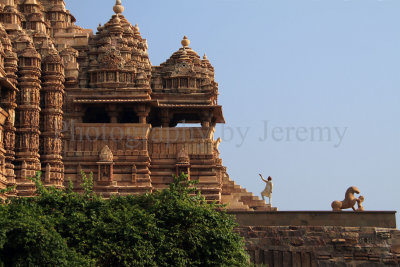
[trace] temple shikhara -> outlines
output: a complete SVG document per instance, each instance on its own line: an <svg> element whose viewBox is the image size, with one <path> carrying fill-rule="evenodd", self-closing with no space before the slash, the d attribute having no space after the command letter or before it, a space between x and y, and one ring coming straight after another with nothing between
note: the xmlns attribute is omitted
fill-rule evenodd
<svg viewBox="0 0 400 267"><path fill-rule="evenodd" d="M110 20L97 28L96 33L75 25L76 18L66 9L64 0L0 0L0 76L1 82L0 129L0 189L16 185L16 190L6 196L32 196L36 186L26 177L31 177L41 170L44 184L61 188L70 180L74 181L75 187L79 191L81 180L80 170L94 173L94 190L105 197L115 194L123 195L150 192L166 188L172 180L172 175L186 172L190 179L199 181L198 187L207 200L228 204L231 210L271 210L270 206L230 180L219 156L218 144L213 135L216 123L225 123L221 107L218 103L218 85L214 78L214 69L207 57L201 57L191 49L189 39L185 36L175 52L161 66L153 66L149 60L147 40L142 37L137 25L133 25L122 15L124 8L119 0L115 4ZM198 124L198 127L182 127L185 123Z"/></svg>
<svg viewBox="0 0 400 267"><path fill-rule="evenodd" d="M149 60L147 40L143 39L138 26L130 23L123 15L124 9L120 0L116 1L109 21L98 27L96 32L75 25L76 19L66 8L64 0L0 0L0 191L0 200L10 197L35 195L35 185L29 178L41 171L43 184L63 188L72 180L75 190L80 191L82 182L81 171L94 173L94 191L103 196L139 194L165 189L173 180L173 176L185 172L191 180L199 181L196 186L207 200L227 205L228 212L235 214L238 225L237 230L245 239L252 263L274 267L355 266L400 266L400 232L396 228L395 211L364 211L364 196L354 197L361 192L356 186L348 188L345 200L326 204L328 211L306 211L280 212L232 181L223 165L218 148L221 140L213 138L216 124L225 122L221 106L218 102L219 91L212 64L206 56L200 57L190 46L190 41L186 36L177 41L177 51L159 66L153 66ZM272 181L262 179L271 184L262 192L268 199L272 196ZM352 207L354 212L340 211ZM358 209L353 208L358 202Z"/></svg>

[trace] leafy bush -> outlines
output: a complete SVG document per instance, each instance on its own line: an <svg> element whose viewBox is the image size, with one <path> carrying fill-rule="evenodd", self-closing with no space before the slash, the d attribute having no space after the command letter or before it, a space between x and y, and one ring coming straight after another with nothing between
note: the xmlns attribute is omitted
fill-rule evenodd
<svg viewBox="0 0 400 267"><path fill-rule="evenodd" d="M39 175L31 180L36 182L37 196L32 198L14 198L7 200L5 205L0 205L0 266L206 266L248 266L248 260L241 237L233 231L236 225L233 218L224 212L217 211L218 205L207 203L201 195L196 193L193 183L183 174L175 178L169 189L139 196L115 196L106 200L96 195L93 191L92 175L87 176L82 172L84 194L73 193L71 185L64 191L53 188L44 188Z"/></svg>

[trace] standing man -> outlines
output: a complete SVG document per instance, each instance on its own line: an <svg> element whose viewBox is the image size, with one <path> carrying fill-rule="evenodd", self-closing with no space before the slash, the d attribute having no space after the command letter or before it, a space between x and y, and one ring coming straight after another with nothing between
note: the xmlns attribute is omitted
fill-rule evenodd
<svg viewBox="0 0 400 267"><path fill-rule="evenodd" d="M265 187L264 191L261 192L262 199L265 200L264 197L268 197L269 199L269 205L273 205L271 203L271 199L273 188L272 177L271 179L270 175L266 181L261 174L259 174L262 180L266 183L266 187Z"/></svg>

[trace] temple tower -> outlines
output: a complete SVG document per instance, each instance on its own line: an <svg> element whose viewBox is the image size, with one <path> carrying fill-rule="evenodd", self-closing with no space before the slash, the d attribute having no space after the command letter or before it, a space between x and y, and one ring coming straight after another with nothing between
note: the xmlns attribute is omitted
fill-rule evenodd
<svg viewBox="0 0 400 267"><path fill-rule="evenodd" d="M40 79L41 75L41 57L29 40L23 34L20 38L21 43L25 43L27 46L18 52L19 64L18 77L18 82L20 91L17 100L16 126L17 130L16 147L16 157L15 161L16 165L17 183L17 187L18 195L32 195L35 190L34 184L25 178L35 176L37 171L41 170L39 151L39 135L40 95L41 83Z"/></svg>
<svg viewBox="0 0 400 267"><path fill-rule="evenodd" d="M93 171L95 176L95 190L105 196L117 193L124 194L151 192L150 164L151 160L148 153L148 137L150 132L149 115L152 106L150 81L151 75L151 65L147 52L147 41L141 37L138 27L130 24L122 14L124 8L118 0L113 9L115 13L108 22L98 27L95 35L90 37L87 49L84 53L79 51L79 56L76 61L76 52L70 49L62 52L62 57L68 60L66 79L71 82L66 87L65 119L70 129L65 133L64 145L65 175L72 178L78 184L80 177L79 170Z"/></svg>
<svg viewBox="0 0 400 267"><path fill-rule="evenodd" d="M8 81L7 77L7 73L5 69L5 63L9 49L8 44L6 41L7 35L5 32L3 27L0 27L0 36L1 40L0 45L0 189L3 189L7 187L9 182L8 177L9 172L11 166L7 163L10 163L10 148L9 143L11 140L12 133L13 135L11 121L12 123L13 108L15 107L12 102L15 101L15 93L16 89L14 85ZM0 198L4 198L4 196L0 194Z"/></svg>
<svg viewBox="0 0 400 267"><path fill-rule="evenodd" d="M41 107L42 111L41 112L41 160L43 176L46 185L53 185L57 187L63 187L64 177L64 167L61 154L62 142L62 131L63 111L62 111L64 95L64 65L61 58L52 43L47 42L43 48L42 54L44 57L42 63L42 72Z"/></svg>
<svg viewBox="0 0 400 267"><path fill-rule="evenodd" d="M0 38L2 46L4 49L4 68L5 76L1 78L2 82L2 92L7 88L10 88L3 93L2 93L1 100L1 105L8 115L4 125L4 134L5 164L5 174L7 181L7 186L11 187L15 185L15 181L14 166L13 162L15 158L15 110L16 106L17 83L18 59L16 54L12 50L12 44L2 24L0 24Z"/></svg>

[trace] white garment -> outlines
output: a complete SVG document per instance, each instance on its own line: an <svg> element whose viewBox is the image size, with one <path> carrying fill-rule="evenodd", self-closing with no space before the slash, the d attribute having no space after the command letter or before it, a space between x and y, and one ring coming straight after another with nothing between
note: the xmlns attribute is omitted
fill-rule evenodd
<svg viewBox="0 0 400 267"><path fill-rule="evenodd" d="M266 186L264 190L261 194L262 195L266 197L271 197L273 188L273 183L271 181L267 181L266 184Z"/></svg>

